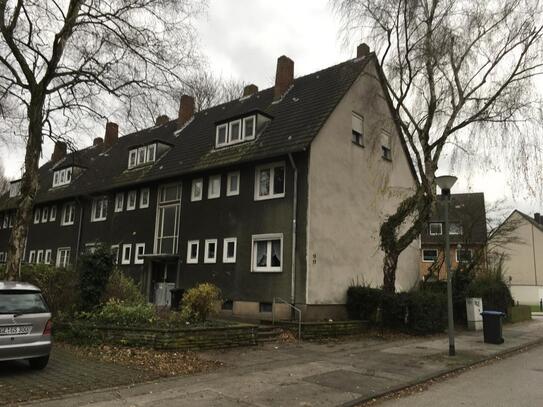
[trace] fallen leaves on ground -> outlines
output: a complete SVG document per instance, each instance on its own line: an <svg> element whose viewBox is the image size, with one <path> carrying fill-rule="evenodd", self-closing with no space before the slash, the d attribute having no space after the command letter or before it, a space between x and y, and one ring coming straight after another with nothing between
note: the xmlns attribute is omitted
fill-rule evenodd
<svg viewBox="0 0 543 407"><path fill-rule="evenodd" d="M112 346L108 345L90 346L77 346L65 343L60 344L57 342L54 346L61 346L83 357L104 362L118 364L146 370L157 374L163 377L183 375L187 375L209 371L218 368L224 364L217 361L204 359L192 352L162 351L144 348Z"/></svg>

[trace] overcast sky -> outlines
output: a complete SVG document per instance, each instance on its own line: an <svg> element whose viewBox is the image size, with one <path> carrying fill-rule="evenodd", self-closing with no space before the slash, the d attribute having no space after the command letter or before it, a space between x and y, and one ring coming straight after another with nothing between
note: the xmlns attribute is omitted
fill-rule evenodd
<svg viewBox="0 0 543 407"><path fill-rule="evenodd" d="M330 10L327 0L228 0L209 0L208 14L199 20L198 27L201 49L209 60L210 67L225 79L232 78L248 83L254 83L262 89L271 85L275 74L276 58L284 54L295 61L295 76L307 74L351 58L355 56L355 46L359 38L354 39L351 47L344 46L338 33L339 26L337 20ZM481 173L474 167L456 174L460 179L452 192L485 192L487 206L498 200L505 199L509 209L517 208L531 214L535 211L543 210L535 200L526 194L518 193L514 197L507 183L510 178L496 172ZM13 145L2 149L1 153L8 178L19 178L23 158L23 153L20 147ZM53 147L49 144L44 147L44 158L49 159ZM103 129L98 129L96 136L102 136ZM86 142L90 144L92 137Z"/></svg>

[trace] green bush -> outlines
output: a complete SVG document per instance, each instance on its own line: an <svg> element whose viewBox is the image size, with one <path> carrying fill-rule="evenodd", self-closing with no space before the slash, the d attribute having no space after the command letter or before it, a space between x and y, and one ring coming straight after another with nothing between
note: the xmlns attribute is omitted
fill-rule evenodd
<svg viewBox="0 0 543 407"><path fill-rule="evenodd" d="M468 286L467 293L468 297L478 297L483 299L483 310L495 310L507 313L508 308L514 305L514 301L509 288L505 280L503 270L503 258L499 258L495 263L491 263L486 271L480 272Z"/></svg>
<svg viewBox="0 0 543 407"><path fill-rule="evenodd" d="M81 255L79 259L79 278L80 300L80 309L83 311L90 311L98 307L104 295L113 267L113 259L111 251L102 246L97 246L94 252L88 252Z"/></svg>
<svg viewBox="0 0 543 407"><path fill-rule="evenodd" d="M358 319L368 321L372 323L376 323L378 316L378 309L382 300L383 291L380 289L372 288L368 286L349 286L347 293L347 301L346 306L349 318L352 319Z"/></svg>
<svg viewBox="0 0 543 407"><path fill-rule="evenodd" d="M78 315L78 319L91 322L97 325L137 326L153 325L157 323L158 318L153 305L144 303L136 304L126 304L116 299L112 299L103 304L101 308L91 312L83 312Z"/></svg>
<svg viewBox="0 0 543 407"><path fill-rule="evenodd" d="M129 305L141 304L145 302L145 299L138 286L131 277L126 276L118 269L114 269L110 275L102 299L102 303L106 303L110 300L115 299Z"/></svg>
<svg viewBox="0 0 543 407"><path fill-rule="evenodd" d="M413 333L418 334L427 334L443 332L447 325L447 303L446 296L440 292L422 291L409 292L407 299L408 314L407 319L408 330Z"/></svg>
<svg viewBox="0 0 543 407"><path fill-rule="evenodd" d="M208 283L204 283L186 291L183 296L181 314L184 320L194 322L205 322L208 318L216 312L216 305L221 299L221 293L219 288L212 284Z"/></svg>

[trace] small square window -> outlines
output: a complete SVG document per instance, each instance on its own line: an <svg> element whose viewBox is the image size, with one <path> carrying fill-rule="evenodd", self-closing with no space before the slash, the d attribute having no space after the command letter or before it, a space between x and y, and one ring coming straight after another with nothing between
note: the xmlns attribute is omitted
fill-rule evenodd
<svg viewBox="0 0 543 407"><path fill-rule="evenodd" d="M364 146L363 133L363 117L355 113L352 113L352 142L357 145L362 146Z"/></svg>
<svg viewBox="0 0 543 407"><path fill-rule="evenodd" d="M140 190L140 209L149 207L149 196L150 192L149 188L144 188Z"/></svg>
<svg viewBox="0 0 543 407"><path fill-rule="evenodd" d="M381 134L381 146L382 150L383 158L384 159L388 161L392 161L391 142L391 135L387 132L383 130Z"/></svg>
<svg viewBox="0 0 543 407"><path fill-rule="evenodd" d="M259 312L262 313L271 313L273 308L273 304L270 302L260 302L259 305Z"/></svg>
<svg viewBox="0 0 543 407"><path fill-rule="evenodd" d="M235 263L236 261L237 242L237 238L225 238L224 240L223 251L223 263Z"/></svg>
<svg viewBox="0 0 543 407"><path fill-rule="evenodd" d="M438 250L436 249L423 249L422 252L423 258L423 262L433 262L437 260L438 256Z"/></svg>
<svg viewBox="0 0 543 407"><path fill-rule="evenodd" d="M212 199L220 197L221 189L221 175L215 175L209 177L208 192L208 199Z"/></svg>
<svg viewBox="0 0 543 407"><path fill-rule="evenodd" d="M449 234L452 235L462 235L463 231L462 225L459 223L450 223L449 226Z"/></svg>
<svg viewBox="0 0 543 407"><path fill-rule="evenodd" d="M237 142L241 140L241 120L237 120L229 123L229 143L233 143Z"/></svg>
<svg viewBox="0 0 543 407"><path fill-rule="evenodd" d="M456 253L456 261L459 263L469 263L471 262L473 257L473 253L471 249L465 249L457 248Z"/></svg>
<svg viewBox="0 0 543 407"><path fill-rule="evenodd" d="M201 178L197 178L199 179L195 179L192 181L191 196L191 201L198 201L202 200L203 190L203 179Z"/></svg>
<svg viewBox="0 0 543 407"><path fill-rule="evenodd" d="M227 132L228 126L227 124L223 124L216 127L216 144L218 147L227 144Z"/></svg>
<svg viewBox="0 0 543 407"><path fill-rule="evenodd" d="M216 263L217 253L217 239L206 239L205 242L204 263Z"/></svg>
<svg viewBox="0 0 543 407"><path fill-rule="evenodd" d="M120 192L115 195L115 212L122 212L124 207L124 193Z"/></svg>
<svg viewBox="0 0 543 407"><path fill-rule="evenodd" d="M232 172L228 173L227 180L227 188L226 195L228 196L232 196L239 195L240 173L239 171L235 171L237 172Z"/></svg>
<svg viewBox="0 0 543 407"><path fill-rule="evenodd" d="M251 116L243 119L243 139L246 140L254 139L255 135L255 125L256 123L255 116Z"/></svg>
<svg viewBox="0 0 543 407"><path fill-rule="evenodd" d="M187 261L186 259L187 264L196 264L198 263L199 253L199 241L197 240L190 240L192 241L188 241L187 246Z"/></svg>
<svg viewBox="0 0 543 407"><path fill-rule="evenodd" d="M124 244L122 247L122 259L121 263L124 265L130 264L131 262L131 253L132 245L130 244Z"/></svg>
<svg viewBox="0 0 543 407"><path fill-rule="evenodd" d="M139 243L135 245L135 255L134 264L142 264L144 263L144 259L143 257L145 254L145 243Z"/></svg>
<svg viewBox="0 0 543 407"><path fill-rule="evenodd" d="M255 182L255 200L259 200L285 197L285 169L284 164L273 164L269 166L261 166L256 169Z"/></svg>
<svg viewBox="0 0 543 407"><path fill-rule="evenodd" d="M126 210L128 211L135 210L136 208L137 195L137 191L129 191L127 197L127 201Z"/></svg>
<svg viewBox="0 0 543 407"><path fill-rule="evenodd" d="M442 223L438 223L434 222L429 224L429 234L432 236L442 235Z"/></svg>

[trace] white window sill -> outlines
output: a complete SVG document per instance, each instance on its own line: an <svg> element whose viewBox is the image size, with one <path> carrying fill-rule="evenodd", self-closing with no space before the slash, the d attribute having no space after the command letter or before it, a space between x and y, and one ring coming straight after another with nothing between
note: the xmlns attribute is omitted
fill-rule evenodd
<svg viewBox="0 0 543 407"><path fill-rule="evenodd" d="M188 260L187 259L186 264L198 264L198 261L196 260Z"/></svg>
<svg viewBox="0 0 543 407"><path fill-rule="evenodd" d="M107 218L101 218L97 219L91 219L92 224L93 223L98 222L102 222L107 220Z"/></svg>
<svg viewBox="0 0 543 407"><path fill-rule="evenodd" d="M285 193L282 194L265 196L255 196L254 200L257 201L269 200L274 199L280 199L285 197Z"/></svg>
<svg viewBox="0 0 543 407"><path fill-rule="evenodd" d="M282 269L273 269L263 268L259 268L257 269L252 269L251 272L256 273L281 273L282 271Z"/></svg>
<svg viewBox="0 0 543 407"><path fill-rule="evenodd" d="M204 259L204 263L207 264L215 264L217 262L216 259Z"/></svg>

